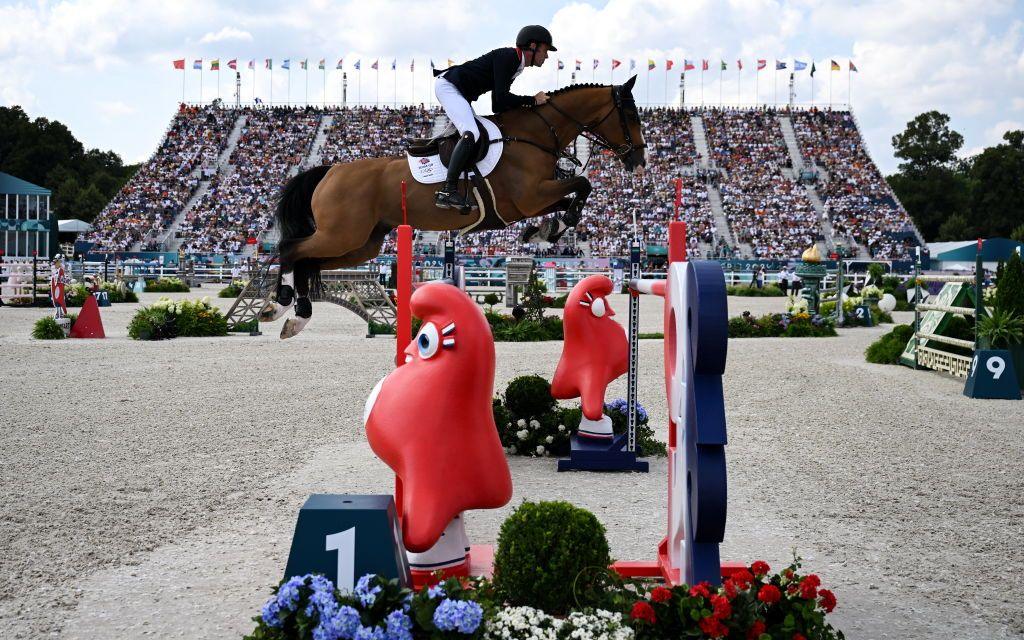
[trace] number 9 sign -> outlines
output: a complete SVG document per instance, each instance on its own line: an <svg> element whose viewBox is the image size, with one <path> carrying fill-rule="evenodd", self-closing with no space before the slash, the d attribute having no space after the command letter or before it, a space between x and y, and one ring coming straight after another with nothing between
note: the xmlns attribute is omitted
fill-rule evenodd
<svg viewBox="0 0 1024 640"><path fill-rule="evenodd" d="M1021 399L1020 388L1010 352L1005 350L977 350L975 354L968 372L968 376L963 393L969 397L991 399Z"/></svg>

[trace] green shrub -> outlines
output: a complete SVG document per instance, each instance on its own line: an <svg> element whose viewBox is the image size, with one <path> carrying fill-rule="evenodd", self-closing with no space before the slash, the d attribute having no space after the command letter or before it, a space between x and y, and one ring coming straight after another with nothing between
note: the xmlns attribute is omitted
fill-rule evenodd
<svg viewBox="0 0 1024 640"><path fill-rule="evenodd" d="M885 274L885 267L880 263L870 263L867 270L869 275L870 283L879 284L883 282L883 278Z"/></svg>
<svg viewBox="0 0 1024 640"><path fill-rule="evenodd" d="M158 340L171 339L177 337L177 330L174 316L164 308L143 307L137 311L129 323L128 330L129 337L136 340Z"/></svg>
<svg viewBox="0 0 1024 640"><path fill-rule="evenodd" d="M46 316L36 321L31 334L33 338L41 340L58 340L66 338L63 330L52 316Z"/></svg>
<svg viewBox="0 0 1024 640"><path fill-rule="evenodd" d="M564 309L568 298L568 293L562 295L555 298L551 304L551 308Z"/></svg>
<svg viewBox="0 0 1024 640"><path fill-rule="evenodd" d="M551 384L542 377L534 375L516 377L510 382L506 389L504 396L506 405L512 414L521 418L534 418L539 417L553 410L558 402L551 396Z"/></svg>
<svg viewBox="0 0 1024 640"><path fill-rule="evenodd" d="M500 530L494 564L494 585L500 597L513 606L532 606L556 615L564 614L572 607L587 607L588 601L578 602L578 595L591 591L589 583L606 571L611 561L604 528L594 515L586 510L563 501L534 503L527 501L520 505L503 523Z"/></svg>
<svg viewBox="0 0 1024 640"><path fill-rule="evenodd" d="M67 307L80 307L83 305L85 298L89 294L84 284L80 283L76 283L65 286L65 303Z"/></svg>
<svg viewBox="0 0 1024 640"><path fill-rule="evenodd" d="M395 328L388 324L376 322L372 320L368 322L368 333L372 335L394 335L396 332Z"/></svg>
<svg viewBox="0 0 1024 640"><path fill-rule="evenodd" d="M794 314L766 314L758 319L746 312L742 316L730 318L729 323L729 338L771 337L832 337L837 335L834 328L834 324L830 318L821 316L810 316L804 313Z"/></svg>
<svg viewBox="0 0 1024 640"><path fill-rule="evenodd" d="M229 329L229 332L236 333L248 333L254 330L257 330L259 326L259 322L257 318L253 318L252 320L245 322L239 323Z"/></svg>
<svg viewBox="0 0 1024 640"><path fill-rule="evenodd" d="M1012 345L1020 344L1024 339L1024 318L1012 312L1006 311L1000 308L996 308L987 316L982 317L977 326L978 335L993 349L1004 349Z"/></svg>
<svg viewBox="0 0 1024 640"><path fill-rule="evenodd" d="M490 324L495 341L524 342L562 340L564 336L562 319L552 316L545 316L538 320L527 317L518 321L511 316L486 311L485 316Z"/></svg>
<svg viewBox="0 0 1024 640"><path fill-rule="evenodd" d="M162 293L173 292L190 292L190 287L177 277L163 277L156 280L147 281L145 285L145 292L149 293L152 292Z"/></svg>
<svg viewBox="0 0 1024 640"><path fill-rule="evenodd" d="M772 284L766 284L763 288L759 289L755 287L744 285L727 286L727 295L731 296L752 297L781 297L786 295L779 286Z"/></svg>
<svg viewBox="0 0 1024 640"><path fill-rule="evenodd" d="M234 281L219 291L218 297L223 298L237 298L247 283L244 281Z"/></svg>
<svg viewBox="0 0 1024 640"><path fill-rule="evenodd" d="M207 298L193 301L183 300L175 302L167 298L161 298L151 306L141 308L131 320L129 326L129 336L138 340L158 340L179 337L206 337L227 335L227 321L217 308L211 306Z"/></svg>
<svg viewBox="0 0 1024 640"><path fill-rule="evenodd" d="M896 325L893 329L868 346L865 352L866 362L878 364L899 364L899 359L908 342L912 338L914 331L912 325Z"/></svg>
<svg viewBox="0 0 1024 640"><path fill-rule="evenodd" d="M666 444L656 439L653 428L649 425L649 416L647 411L637 402L637 421L635 434L636 438L636 451L640 457L648 457L655 456L662 457L667 456L667 448ZM618 434L626 433L628 429L628 402L624 399L618 399L604 405L605 413L612 419L613 427L613 433ZM578 427L579 421L573 423Z"/></svg>
<svg viewBox="0 0 1024 640"><path fill-rule="evenodd" d="M1011 312L1020 317L1024 317L1024 265L1020 256L1013 252L1003 267L1000 278L996 281L997 289L995 296L995 307L1005 312Z"/></svg>

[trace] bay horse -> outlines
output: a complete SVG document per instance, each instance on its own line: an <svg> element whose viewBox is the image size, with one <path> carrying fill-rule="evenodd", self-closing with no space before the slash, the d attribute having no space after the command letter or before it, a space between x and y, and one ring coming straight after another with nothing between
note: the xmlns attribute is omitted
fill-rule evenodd
<svg viewBox="0 0 1024 640"><path fill-rule="evenodd" d="M290 178L277 201L276 218L281 236L279 244L280 270L275 301L268 302L260 314L261 322L279 319L295 301L296 315L285 323L280 338L289 338L300 332L311 317L310 286L319 286L319 271L356 266L377 256L388 233L403 222L400 182L407 182L407 222L416 229L443 231L461 230L477 222L477 216L462 215L456 210L441 210L434 205L434 192L438 186L414 181L405 157L386 157L313 168ZM594 145L610 149L630 172L646 164L646 146L632 90L636 79L635 75L622 85L573 85L551 92L547 104L507 111L491 117L500 129L505 146L501 159L489 176L500 220L485 219L470 231L501 228L516 221L565 210L565 224L575 226L592 187L585 176L557 179L555 165L578 135L589 135Z"/></svg>

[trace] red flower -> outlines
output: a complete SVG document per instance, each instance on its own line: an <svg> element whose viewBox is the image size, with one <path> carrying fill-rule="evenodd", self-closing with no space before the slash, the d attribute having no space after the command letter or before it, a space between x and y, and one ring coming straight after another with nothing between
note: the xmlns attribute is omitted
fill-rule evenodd
<svg viewBox="0 0 1024 640"><path fill-rule="evenodd" d="M735 585L732 580L727 578L723 583L723 587L727 597L731 599L735 598L737 594L737 590Z"/></svg>
<svg viewBox="0 0 1024 640"><path fill-rule="evenodd" d="M821 586L821 581L819 577L815 574L810 574L804 577L803 582L809 582L816 588Z"/></svg>
<svg viewBox="0 0 1024 640"><path fill-rule="evenodd" d="M826 589L822 589L818 592L822 609L827 613L831 613L835 607L837 602L833 593Z"/></svg>
<svg viewBox="0 0 1024 640"><path fill-rule="evenodd" d="M672 599L672 592L668 589L664 587L658 586L651 592L651 599L655 602L661 603L666 602Z"/></svg>
<svg viewBox="0 0 1024 640"><path fill-rule="evenodd" d="M790 568L788 568L783 571L783 575L788 579L792 579L794 574L793 570Z"/></svg>
<svg viewBox="0 0 1024 640"><path fill-rule="evenodd" d="M705 582L701 582L690 589L690 595L693 597L699 597L710 598L709 583Z"/></svg>
<svg viewBox="0 0 1024 640"><path fill-rule="evenodd" d="M775 585L763 585L758 593L758 599L766 604L771 605L780 601L781 597L781 592Z"/></svg>
<svg viewBox="0 0 1024 640"><path fill-rule="evenodd" d="M732 613L731 606L727 599L723 596L719 595L713 595L710 599L713 609L713 613L712 615L715 619L722 620L729 617Z"/></svg>
<svg viewBox="0 0 1024 640"><path fill-rule="evenodd" d="M794 633L791 640L806 640L805 636L799 633Z"/></svg>
<svg viewBox="0 0 1024 640"><path fill-rule="evenodd" d="M800 584L800 591L801 597L810 600L817 598L817 586L813 580L809 578L814 576L810 576L804 579Z"/></svg>
<svg viewBox="0 0 1024 640"><path fill-rule="evenodd" d="M736 584L737 587L741 589L747 589L754 578L752 574L745 569L743 569L733 574L732 578Z"/></svg>
<svg viewBox="0 0 1024 640"><path fill-rule="evenodd" d="M656 624L656 616L653 607L648 603L644 601L637 601L634 605L631 611L631 617L635 620L642 620L651 624Z"/></svg>
<svg viewBox="0 0 1024 640"><path fill-rule="evenodd" d="M750 568L752 572L755 576L761 576L765 575L770 571L770 567L765 561L758 560L751 564Z"/></svg>
<svg viewBox="0 0 1024 640"><path fill-rule="evenodd" d="M712 638L725 637L729 632L728 628L713 616L703 618L699 622L699 627L706 635Z"/></svg>
<svg viewBox="0 0 1024 640"><path fill-rule="evenodd" d="M758 637L765 632L766 626L764 622L760 620L756 620L752 625L748 631L746 636L747 640L757 640Z"/></svg>

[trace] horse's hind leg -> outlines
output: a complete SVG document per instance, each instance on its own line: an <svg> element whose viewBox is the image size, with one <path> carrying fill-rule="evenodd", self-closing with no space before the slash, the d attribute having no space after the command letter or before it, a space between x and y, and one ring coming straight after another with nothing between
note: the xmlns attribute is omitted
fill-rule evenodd
<svg viewBox="0 0 1024 640"><path fill-rule="evenodd" d="M282 263L281 270L278 275L275 300L269 300L259 314L259 322L271 322L282 318L293 305L295 294L295 272L292 267L285 271L285 267Z"/></svg>
<svg viewBox="0 0 1024 640"><path fill-rule="evenodd" d="M296 262L292 274L294 278L295 310L295 317L287 320L282 328L280 338L285 339L295 336L304 328L311 318L312 310L310 295L310 283L315 274L319 273L319 261L315 259L303 259Z"/></svg>

